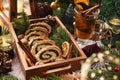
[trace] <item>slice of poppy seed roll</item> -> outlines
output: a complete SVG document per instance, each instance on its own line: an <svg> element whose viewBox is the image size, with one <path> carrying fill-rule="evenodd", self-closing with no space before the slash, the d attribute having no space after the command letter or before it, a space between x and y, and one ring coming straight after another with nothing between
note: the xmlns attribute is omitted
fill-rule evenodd
<svg viewBox="0 0 120 80"><path fill-rule="evenodd" d="M31 28L27 30L26 29L25 35L27 35L32 32L36 31L37 32L41 32L47 35L47 37L49 33L48 33L47 29L43 27L39 27L35 26L35 27L31 29Z"/></svg>
<svg viewBox="0 0 120 80"><path fill-rule="evenodd" d="M35 36L37 37L32 37L28 43L29 43L30 47L31 47L37 42L43 40L48 40L48 37L42 36Z"/></svg>
<svg viewBox="0 0 120 80"><path fill-rule="evenodd" d="M29 28L31 28L31 29L35 27L36 26L37 26L40 27L38 26L43 27L47 29L49 33L51 33L51 29L52 27L48 24L44 22L36 22L38 23L30 24Z"/></svg>
<svg viewBox="0 0 120 80"><path fill-rule="evenodd" d="M43 48L48 46L52 46L55 45L55 42L51 40L41 40L39 41L38 41L33 45L31 49L31 53L34 55L38 53L37 52L41 50Z"/></svg>
<svg viewBox="0 0 120 80"><path fill-rule="evenodd" d="M32 32L27 35L25 35L25 38L29 41L34 37L41 36L46 37L46 35L41 32L39 32L33 31L35 32Z"/></svg>
<svg viewBox="0 0 120 80"><path fill-rule="evenodd" d="M37 61L40 62L46 63L49 62L56 60L56 59L61 57L61 53L62 53L60 48L56 46L47 46L43 48L35 55Z"/></svg>

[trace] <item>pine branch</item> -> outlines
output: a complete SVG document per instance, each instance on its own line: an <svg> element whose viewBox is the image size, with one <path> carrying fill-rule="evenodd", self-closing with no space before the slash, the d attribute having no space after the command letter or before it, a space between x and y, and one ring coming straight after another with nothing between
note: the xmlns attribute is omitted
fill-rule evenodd
<svg viewBox="0 0 120 80"><path fill-rule="evenodd" d="M0 75L0 80L18 80L16 77L9 75Z"/></svg>
<svg viewBox="0 0 120 80"><path fill-rule="evenodd" d="M36 76L33 76L35 77L31 77L30 80L45 80L47 79Z"/></svg>
<svg viewBox="0 0 120 80"><path fill-rule="evenodd" d="M49 74L47 80L60 80L60 77L56 74Z"/></svg>
<svg viewBox="0 0 120 80"><path fill-rule="evenodd" d="M55 41L58 46L62 46L60 45L65 41L71 42L70 38L66 31L60 27L54 26L54 30L51 36L50 37L51 39Z"/></svg>
<svg viewBox="0 0 120 80"><path fill-rule="evenodd" d="M24 12L23 11L20 15L20 18L13 19L15 20L12 22L12 24L15 30L17 35L24 33L27 29L29 25L30 24L29 19L26 13Z"/></svg>

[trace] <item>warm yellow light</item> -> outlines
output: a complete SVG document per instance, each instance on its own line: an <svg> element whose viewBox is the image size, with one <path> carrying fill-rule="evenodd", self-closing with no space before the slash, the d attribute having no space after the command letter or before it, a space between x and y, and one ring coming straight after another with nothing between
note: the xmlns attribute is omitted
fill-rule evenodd
<svg viewBox="0 0 120 80"><path fill-rule="evenodd" d="M0 26L3 27L3 25L4 25L2 21L0 21Z"/></svg>

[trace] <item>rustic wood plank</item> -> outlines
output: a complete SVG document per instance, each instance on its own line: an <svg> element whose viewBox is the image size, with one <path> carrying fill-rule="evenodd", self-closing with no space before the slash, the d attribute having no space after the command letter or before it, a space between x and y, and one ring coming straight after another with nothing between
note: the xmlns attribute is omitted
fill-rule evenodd
<svg viewBox="0 0 120 80"><path fill-rule="evenodd" d="M9 13L10 17L10 21L11 21L15 18L17 17L17 0L10 0L10 15Z"/></svg>
<svg viewBox="0 0 120 80"><path fill-rule="evenodd" d="M35 10L35 0L29 0L31 12L32 16L31 14L30 18L35 18L36 17Z"/></svg>

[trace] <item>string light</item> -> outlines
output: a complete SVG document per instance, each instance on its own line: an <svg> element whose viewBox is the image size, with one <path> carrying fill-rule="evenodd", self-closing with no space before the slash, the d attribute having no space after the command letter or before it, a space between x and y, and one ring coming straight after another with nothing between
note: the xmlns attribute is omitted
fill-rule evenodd
<svg viewBox="0 0 120 80"><path fill-rule="evenodd" d="M113 67L109 66L106 68L110 71L113 69L111 68Z"/></svg>
<svg viewBox="0 0 120 80"><path fill-rule="evenodd" d="M93 78L95 78L96 74L93 72L92 72L90 77Z"/></svg>
<svg viewBox="0 0 120 80"><path fill-rule="evenodd" d="M118 79L118 76L117 75L113 75L113 79L116 80Z"/></svg>
<svg viewBox="0 0 120 80"><path fill-rule="evenodd" d="M101 75L100 80L104 80L106 79L102 76Z"/></svg>

